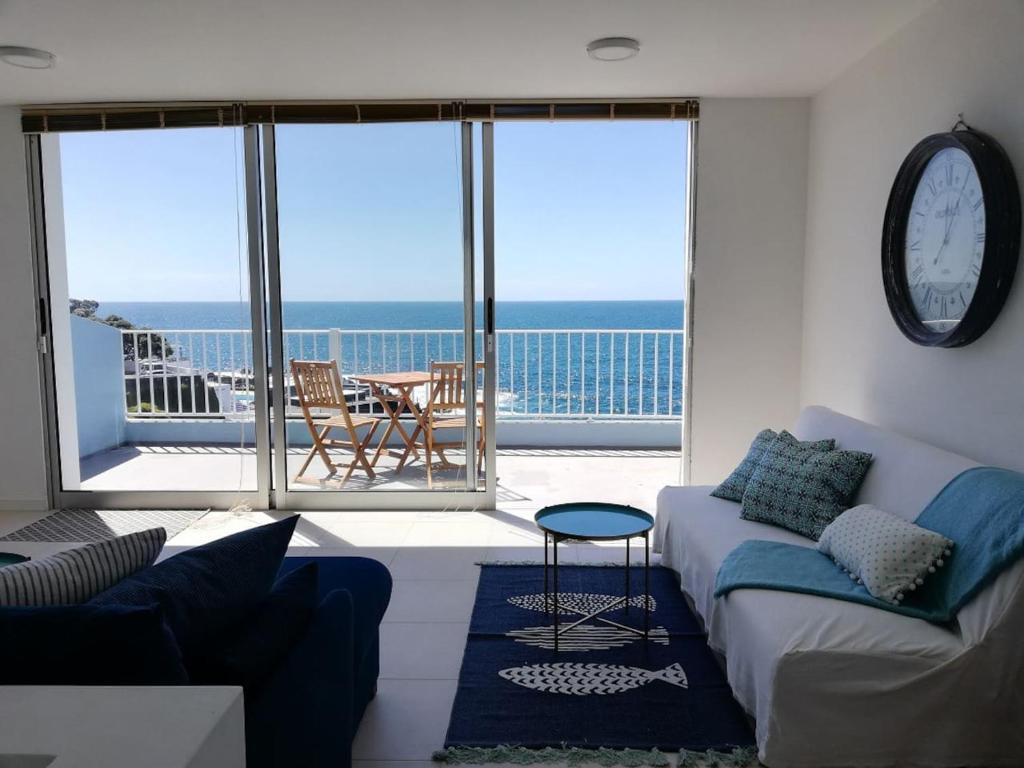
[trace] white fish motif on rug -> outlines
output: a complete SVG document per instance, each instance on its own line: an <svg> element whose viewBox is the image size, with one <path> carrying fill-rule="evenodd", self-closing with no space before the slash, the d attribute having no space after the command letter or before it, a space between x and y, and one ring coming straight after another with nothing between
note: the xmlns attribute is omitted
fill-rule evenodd
<svg viewBox="0 0 1024 768"><path fill-rule="evenodd" d="M578 696L615 694L635 689L655 681L660 681L683 688L688 688L687 676L681 665L677 662L663 669L654 671L636 667L612 664L557 662L519 666L498 671L499 676L515 684L538 691Z"/></svg>
<svg viewBox="0 0 1024 768"><path fill-rule="evenodd" d="M640 635L608 625L600 624L580 624L559 637L559 650L580 652L605 650L627 646L635 642L643 642L644 638ZM554 628L550 625L523 628L506 632L506 636L513 638L518 642L544 649L554 650ZM652 627L649 633L650 642L666 646L670 644L668 633L664 626Z"/></svg>
<svg viewBox="0 0 1024 768"><path fill-rule="evenodd" d="M565 592L558 592L559 615L584 614L590 614L617 599L623 596L589 593ZM545 595L541 593L508 597L507 602L523 609L541 612L545 612ZM642 610L644 606L644 595L632 596L629 600L629 605ZM554 610L554 593L548 595L548 610ZM655 598L650 596L650 611L657 611L657 604Z"/></svg>

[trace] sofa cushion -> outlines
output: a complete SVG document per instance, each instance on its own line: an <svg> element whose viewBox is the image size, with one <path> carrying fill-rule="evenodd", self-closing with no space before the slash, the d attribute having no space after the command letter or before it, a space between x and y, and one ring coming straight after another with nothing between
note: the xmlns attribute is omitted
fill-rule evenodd
<svg viewBox="0 0 1024 768"><path fill-rule="evenodd" d="M182 552L128 578L94 598L93 605L148 605L157 603L164 607L166 619L182 650L187 666L194 660L198 660L223 643L228 630L239 625L266 596L274 582L298 519L292 516L278 522L240 532Z"/></svg>
<svg viewBox="0 0 1024 768"><path fill-rule="evenodd" d="M898 603L904 599L904 594L917 590L928 576L936 571L952 553L953 542L944 536L911 523L871 505L859 505L845 511L824 529L818 547L819 551L829 556L844 570L864 586L873 597L891 603Z"/></svg>
<svg viewBox="0 0 1024 768"><path fill-rule="evenodd" d="M737 502L741 502L747 485L753 473L763 456L769 445L778 438L778 433L770 429L764 429L756 435L748 450L747 454L734 471L719 485L710 492L712 496ZM834 440L827 439L806 444L817 450L832 450L835 446Z"/></svg>
<svg viewBox="0 0 1024 768"><path fill-rule="evenodd" d="M742 502L742 515L744 519L778 525L817 540L826 526L847 508L871 463L871 454L860 451L844 450L821 451L801 442L784 430L768 447L748 483Z"/></svg>
<svg viewBox="0 0 1024 768"><path fill-rule="evenodd" d="M742 519L735 504L708 496L709 486L691 486L668 489L675 493L659 495L658 516L666 518L662 563L680 573L682 589L693 597L695 606L711 630L720 619L718 614L750 600L752 606L771 603L773 611L765 611L760 621L777 632L780 645L787 636L793 641L792 648L811 648L817 639L828 639L832 647L840 647L842 638L847 636L854 644L850 647L878 651L888 648L919 651L928 654L927 643L937 642L936 650L941 655L962 646L954 633L923 621L861 605L815 596L764 590L737 590L723 599L713 598L715 577L725 557L743 541L758 539L814 548L814 541L786 529ZM797 622L798 611L783 610L788 620L775 623L773 612L787 600L792 600L808 613ZM792 623L794 630L787 634L786 623Z"/></svg>
<svg viewBox="0 0 1024 768"><path fill-rule="evenodd" d="M318 569L316 563L309 563L279 577L268 594L236 630L232 631L224 646L194 664L192 678L198 684L240 685L248 691L257 688L283 660L307 629L313 613L320 599L318 595Z"/></svg>
<svg viewBox="0 0 1024 768"><path fill-rule="evenodd" d="M0 645L7 660L0 668L0 685L171 685L188 683L188 678L176 641L163 619L158 605L136 607L84 605L0 608Z"/></svg>
<svg viewBox="0 0 1024 768"><path fill-rule="evenodd" d="M136 572L151 565L160 553L166 540L166 531L161 527L109 539L66 550L44 558L8 565L0 569L0 606L19 606L65 605L83 603Z"/></svg>
<svg viewBox="0 0 1024 768"><path fill-rule="evenodd" d="M318 569L318 590L321 600L337 588L351 592L354 617L353 623L354 651L357 666L376 651L379 635L378 628L389 604L392 590L392 579L387 567L378 561L362 557L287 557L282 565L281 574L294 570L316 562ZM374 663L374 678L377 671Z"/></svg>

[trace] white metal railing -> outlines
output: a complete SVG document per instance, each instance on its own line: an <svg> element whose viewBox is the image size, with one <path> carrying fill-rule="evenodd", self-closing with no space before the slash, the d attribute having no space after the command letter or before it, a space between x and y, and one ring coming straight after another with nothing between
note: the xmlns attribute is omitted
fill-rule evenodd
<svg viewBox="0 0 1024 768"><path fill-rule="evenodd" d="M496 332L497 410L500 418L604 418L655 419L680 418L682 411L684 332L658 329L509 329ZM252 418L253 389L251 332L246 330L154 330L122 330L125 359L125 404L128 417ZM285 358L337 360L354 412L366 412L374 406L367 387L351 381L352 375L407 370L429 370L430 360L457 360L463 357L462 330L355 330L327 329L284 331ZM482 332L477 330L476 359L483 359Z"/></svg>

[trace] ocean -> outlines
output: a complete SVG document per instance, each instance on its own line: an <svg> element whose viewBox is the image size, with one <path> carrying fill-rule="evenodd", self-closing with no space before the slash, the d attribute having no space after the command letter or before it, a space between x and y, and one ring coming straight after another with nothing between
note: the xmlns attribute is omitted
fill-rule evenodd
<svg viewBox="0 0 1024 768"><path fill-rule="evenodd" d="M592 417L612 416L679 416L682 408L683 301L553 301L549 302L496 302L498 407L504 415ZM463 310L461 302L283 302L286 356L301 359L336 359L343 374L427 369L431 360L461 359ZM115 313L139 327L163 331L176 359L202 369L246 371L252 368L248 336L236 331L250 328L248 305L235 302L101 302L96 314L102 317ZM477 306L477 327L482 328L482 307Z"/></svg>
<svg viewBox="0 0 1024 768"><path fill-rule="evenodd" d="M503 329L651 329L680 330L683 323L683 301L556 301L524 302L497 302L495 308L497 327ZM459 302L287 302L283 303L283 325L285 329L320 329L335 328L355 330L459 329L463 321L463 304ZM99 316L117 314L140 326L158 329L233 329L249 327L249 305L236 302L102 302L97 312ZM476 312L478 328L482 326L482 308L478 303Z"/></svg>

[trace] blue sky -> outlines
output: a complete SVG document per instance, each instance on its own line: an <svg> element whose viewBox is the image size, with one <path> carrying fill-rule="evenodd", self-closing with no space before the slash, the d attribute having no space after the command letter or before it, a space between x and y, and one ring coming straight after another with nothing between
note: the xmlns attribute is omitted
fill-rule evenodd
<svg viewBox="0 0 1024 768"><path fill-rule="evenodd" d="M495 215L496 289L498 300L679 299L683 294L686 123L648 122L540 123L499 123L495 129ZM343 301L368 300L460 300L462 295L458 126L431 124L280 126L277 135L282 277L284 300ZM240 133L230 128L73 134L60 137L70 295L104 301L228 301L239 297L239 242L244 254L245 234L236 212L244 203Z"/></svg>

